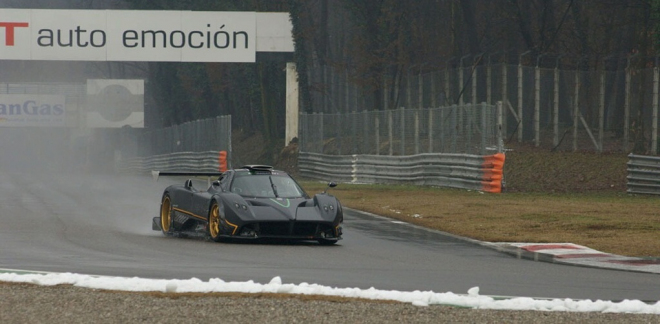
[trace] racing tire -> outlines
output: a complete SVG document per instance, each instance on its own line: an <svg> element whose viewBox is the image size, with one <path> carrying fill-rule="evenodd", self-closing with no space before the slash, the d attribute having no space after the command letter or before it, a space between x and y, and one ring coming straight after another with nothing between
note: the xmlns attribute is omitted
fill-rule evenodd
<svg viewBox="0 0 660 324"><path fill-rule="evenodd" d="M220 209L218 203L214 201L211 206L209 210L208 221L208 234L210 239L216 242L220 242L223 241L223 237L221 235L221 226Z"/></svg>
<svg viewBox="0 0 660 324"><path fill-rule="evenodd" d="M162 199L160 211L160 224L162 232L166 236L173 236L172 229L172 205L170 196L167 194L165 194Z"/></svg>

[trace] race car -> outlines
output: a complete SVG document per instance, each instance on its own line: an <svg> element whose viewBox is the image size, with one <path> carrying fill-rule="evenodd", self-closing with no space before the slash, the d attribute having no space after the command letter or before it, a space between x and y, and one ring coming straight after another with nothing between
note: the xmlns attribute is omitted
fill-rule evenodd
<svg viewBox="0 0 660 324"><path fill-rule="evenodd" d="M328 189L310 198L307 194L291 176L283 171L274 170L272 166L260 165L249 165L236 169L231 169L221 173L162 172L154 171L154 177L162 176L219 177L210 183L207 190L198 190L193 185L193 180L189 178L183 185L170 185L163 192L159 216L153 218L152 229L160 231L167 236L186 236L203 235L214 241L221 241L225 239L241 239L252 240L266 238L293 240L314 240L323 245L332 245L342 238L343 211L340 202L333 196L327 193ZM336 187L336 183L330 182L328 188Z"/></svg>

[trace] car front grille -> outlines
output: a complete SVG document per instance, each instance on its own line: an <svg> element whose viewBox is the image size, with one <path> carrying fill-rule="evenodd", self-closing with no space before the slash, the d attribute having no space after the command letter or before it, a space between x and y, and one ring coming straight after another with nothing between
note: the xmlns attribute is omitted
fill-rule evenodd
<svg viewBox="0 0 660 324"><path fill-rule="evenodd" d="M258 236L265 237L299 237L303 238L314 237L318 237L321 232L332 231L332 226L328 224L316 222L297 222L261 222L253 224Z"/></svg>

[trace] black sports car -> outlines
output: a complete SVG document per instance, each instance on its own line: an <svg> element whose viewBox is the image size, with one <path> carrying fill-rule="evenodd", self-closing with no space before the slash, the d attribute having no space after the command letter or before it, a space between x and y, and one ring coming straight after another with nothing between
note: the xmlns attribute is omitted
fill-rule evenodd
<svg viewBox="0 0 660 324"><path fill-rule="evenodd" d="M336 198L325 191L310 198L292 177L285 172L276 170L269 166L257 165L250 165L220 173L160 172L154 171L154 175L187 176L220 176L205 190L199 190L194 187L191 179L186 180L184 185L170 185L164 191L161 203L160 216L153 218L152 228L163 232L167 236L178 235L206 235L216 242L228 238L250 239L269 238L304 240L315 240L324 245L334 244L341 239L343 216L342 206ZM331 182L329 188L337 185Z"/></svg>

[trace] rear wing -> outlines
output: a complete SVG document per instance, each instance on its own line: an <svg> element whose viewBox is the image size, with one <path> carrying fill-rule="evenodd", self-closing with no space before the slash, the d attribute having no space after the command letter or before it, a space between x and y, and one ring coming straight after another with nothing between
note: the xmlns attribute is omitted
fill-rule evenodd
<svg viewBox="0 0 660 324"><path fill-rule="evenodd" d="M151 171L152 176L155 181L158 181L159 176L180 176L201 177L216 177L222 176L223 172L182 172L160 171Z"/></svg>

